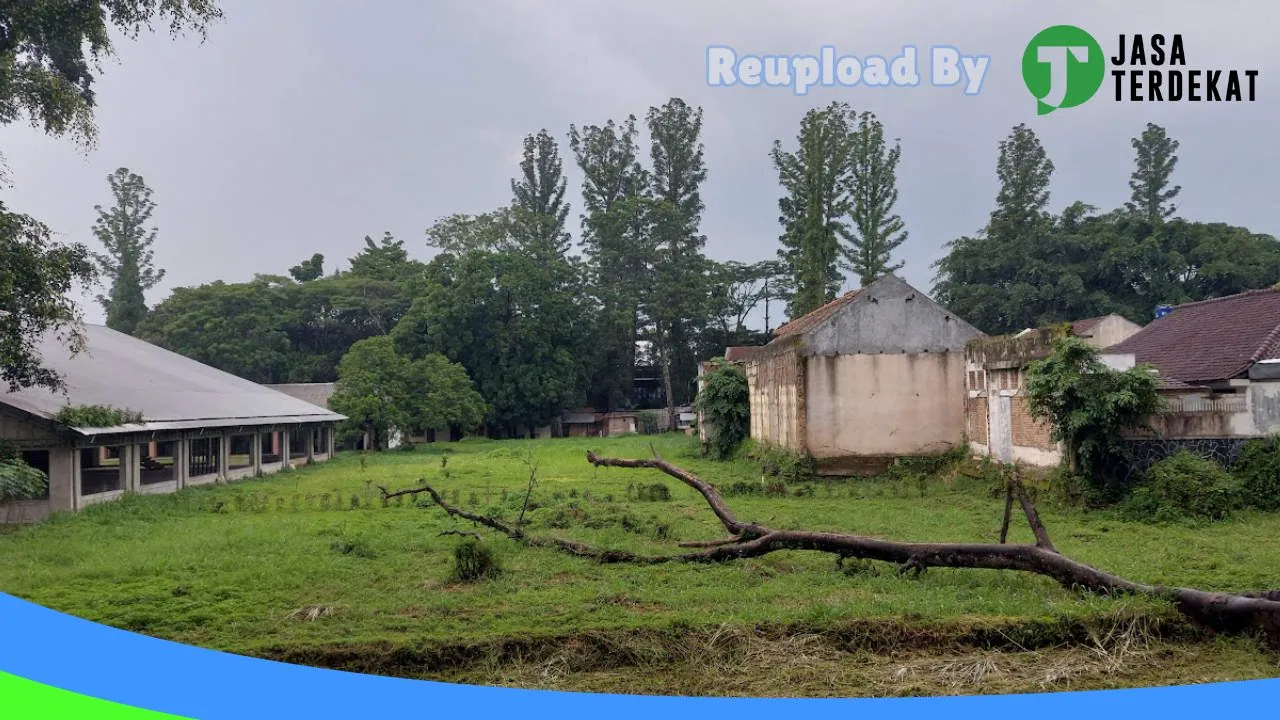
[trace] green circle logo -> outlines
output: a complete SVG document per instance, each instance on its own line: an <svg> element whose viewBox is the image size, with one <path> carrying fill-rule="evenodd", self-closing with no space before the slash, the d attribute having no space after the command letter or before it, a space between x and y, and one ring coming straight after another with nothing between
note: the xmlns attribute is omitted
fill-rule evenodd
<svg viewBox="0 0 1280 720"><path fill-rule="evenodd" d="M1046 114L1056 109L1074 107L1088 101L1100 88L1106 72L1106 60L1100 45L1089 33L1075 26L1059 25L1044 29L1029 42L1022 59L1022 74L1027 88L1037 100L1038 114Z"/></svg>

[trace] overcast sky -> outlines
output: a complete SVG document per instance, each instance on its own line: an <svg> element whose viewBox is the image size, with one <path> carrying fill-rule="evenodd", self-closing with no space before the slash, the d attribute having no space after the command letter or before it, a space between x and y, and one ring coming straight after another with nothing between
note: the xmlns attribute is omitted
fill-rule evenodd
<svg viewBox="0 0 1280 720"><path fill-rule="evenodd" d="M1110 209L1126 200L1133 153L1128 142L1151 120L1182 142L1175 181L1183 186L1178 213L1192 219L1225 221L1280 235L1274 180L1280 135L1272 129L1280 88L1271 42L1280 7L1268 2L1154 3L807 1L697 3L678 0L421 2L382 0L223 0L225 19L211 28L207 43L160 34L122 42L97 84L99 143L87 153L67 139L51 139L19 125L0 129L14 187L3 191L10 208L34 215L66 240L92 242L93 205L110 203L106 175L123 165L141 174L155 191L156 261L168 276L147 298L156 303L177 286L248 279L256 272L280 273L315 251L326 255L326 272L356 253L364 236L391 231L418 257L429 258L423 230L442 215L484 212L509 201L522 136L545 127L560 139L569 177L574 234L582 199L565 138L569 126L637 115L675 95L704 108L707 176L703 227L710 257L748 261L773 257L777 248L777 177L767 154L775 137L791 144L804 111L839 100L876 113L902 145L899 208L911 236L900 252L906 280L927 290L946 241L981 228L994 201L996 145L1015 123L1026 122L1038 132L1056 166L1051 203L1056 210L1076 199ZM1091 103L1039 117L1019 74L1022 51L1039 29L1061 23L1079 25L1113 54L1118 33L1183 33L1188 69L1259 69L1257 103L1115 103L1109 78ZM993 58L980 94L965 97L959 87L818 87L802 98L783 88L707 86L707 46L729 45L742 54L816 54L824 44L850 55L897 55L905 44L922 48L941 44ZM100 321L100 308L86 304L87 319Z"/></svg>

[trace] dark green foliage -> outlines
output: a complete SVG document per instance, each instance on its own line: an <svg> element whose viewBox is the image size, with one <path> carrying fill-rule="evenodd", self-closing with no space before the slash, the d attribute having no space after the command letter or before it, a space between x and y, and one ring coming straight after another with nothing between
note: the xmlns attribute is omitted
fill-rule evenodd
<svg viewBox="0 0 1280 720"><path fill-rule="evenodd" d="M84 346L80 311L68 294L77 283L90 284L97 276L89 250L81 244L62 245L53 242L48 228L30 217L9 212L0 201L0 297L0 380L12 391L25 387L38 386L56 390L62 388L63 378L43 366L36 345L45 333L56 333L69 352L79 352Z"/></svg>
<svg viewBox="0 0 1280 720"><path fill-rule="evenodd" d="M1064 443L1069 469L1088 478L1095 498L1101 500L1115 500L1124 492L1114 472L1128 450L1121 434L1124 430L1141 427L1147 417L1161 407L1162 401L1157 392L1158 379L1144 366L1117 373L1098 360L1099 349L1073 337L1064 337L1055 341L1051 356L1028 365L1026 384L1031 414L1051 423L1054 439Z"/></svg>
<svg viewBox="0 0 1280 720"><path fill-rule="evenodd" d="M1241 483L1244 504L1266 511L1280 511L1280 436L1271 436L1266 438L1251 440L1245 444L1239 457L1232 467L1232 473Z"/></svg>
<svg viewBox="0 0 1280 720"><path fill-rule="evenodd" d="M362 340L354 344L339 365L339 377L330 404L334 410L347 416L345 432L351 434L367 432L372 435L374 449L384 448L390 430L394 428L406 432L449 429L452 425L471 431L483 421L485 410L483 399L475 389L465 369L437 354L430 354L418 360L411 360L397 351L391 337L381 336Z"/></svg>
<svg viewBox="0 0 1280 720"><path fill-rule="evenodd" d="M789 295L789 272L785 264L779 261L766 261L748 264L734 261L719 263L712 261L710 307L710 322L702 331L699 344L701 357L714 357L723 353L726 347L765 345L769 339L771 304ZM747 319L760 305L764 305L765 332L748 329Z"/></svg>
<svg viewBox="0 0 1280 720"><path fill-rule="evenodd" d="M491 578L497 576L501 571L498 561L488 546L477 540L467 538L458 543L454 549L454 565L450 578L451 582L464 583L472 583Z"/></svg>
<svg viewBox="0 0 1280 720"><path fill-rule="evenodd" d="M5 442L0 441L0 506L7 502L31 499L41 496L48 488L48 478L42 471L25 464L19 451Z"/></svg>
<svg viewBox="0 0 1280 720"><path fill-rule="evenodd" d="M93 112L97 102L93 87L100 61L113 54L112 34L134 39L143 29L150 30L156 21L167 25L174 36L189 29L203 36L207 25L222 16L213 0L99 0L71 3L55 0L26 0L5 3L0 11L0 27L4 28L0 57L0 124L10 124L25 115L34 126L55 137L69 133L85 143L91 142L95 134Z"/></svg>
<svg viewBox="0 0 1280 720"><path fill-rule="evenodd" d="M703 375L703 386L696 399L696 406L706 423L708 452L715 458L723 460L732 456L742 441L748 437L750 430L750 410L748 385L745 373L740 366L720 360L714 362L714 369Z"/></svg>
<svg viewBox="0 0 1280 720"><path fill-rule="evenodd" d="M132 335L147 314L144 293L163 280L164 270L154 268L152 249L157 230L146 226L156 205L151 199L152 192L140 175L122 167L107 177L115 203L109 210L95 206L98 216L92 230L106 252L94 255L101 274L111 281L109 295L97 297L106 312L107 327Z"/></svg>
<svg viewBox="0 0 1280 720"><path fill-rule="evenodd" d="M849 269L858 277L860 286L865 287L886 273L895 272L903 267L903 261L893 262L893 254L907 239L904 221L893 211L898 197L896 174L901 155L901 148L896 138L891 148L885 138L883 125L871 112L862 112L851 137L851 225L842 251Z"/></svg>
<svg viewBox="0 0 1280 720"><path fill-rule="evenodd" d="M637 414L637 428L640 434L654 434L660 432L660 425L661 421L658 413L651 411L642 411Z"/></svg>
<svg viewBox="0 0 1280 720"><path fill-rule="evenodd" d="M65 405L55 415L53 419L57 422L69 427L82 428L107 428L126 424L143 422L142 412L99 405Z"/></svg>
<svg viewBox="0 0 1280 720"><path fill-rule="evenodd" d="M1119 507L1121 514L1129 520L1153 523L1196 521L1215 521L1224 519L1241 506L1241 490L1239 482L1225 470L1214 462L1183 450L1156 463L1146 472L1144 480Z"/></svg>
<svg viewBox="0 0 1280 720"><path fill-rule="evenodd" d="M780 219L783 228L778 255L789 270L793 293L787 307L788 316L796 319L833 299L844 283L839 268L841 239L849 233L848 216L851 209L853 130L850 123L856 116L846 103L833 103L825 108L810 110L802 119L795 152L784 151L780 141L775 141L771 155L784 195L779 201Z"/></svg>
<svg viewBox="0 0 1280 720"><path fill-rule="evenodd" d="M1164 128L1148 122L1140 137L1133 138L1131 142L1136 154L1134 171L1129 182L1132 193L1130 202L1126 203L1126 209L1143 217L1150 223L1157 223L1172 216L1177 207L1170 203L1180 191L1180 186L1169 187L1172 173L1178 159L1176 153L1181 143L1169 137Z"/></svg>
<svg viewBox="0 0 1280 720"><path fill-rule="evenodd" d="M304 260L289 269L290 276L295 280L299 282L306 282L318 279L323 276L323 266L324 258L323 254L317 253L312 255L310 259Z"/></svg>

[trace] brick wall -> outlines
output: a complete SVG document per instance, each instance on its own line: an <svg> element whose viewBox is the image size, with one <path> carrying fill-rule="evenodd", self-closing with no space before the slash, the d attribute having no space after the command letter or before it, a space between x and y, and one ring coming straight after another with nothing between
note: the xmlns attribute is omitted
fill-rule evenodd
<svg viewBox="0 0 1280 720"><path fill-rule="evenodd" d="M1056 445L1051 438L1051 428L1047 423L1034 419L1030 413L1027 398L1023 396L1012 397L1011 410L1012 441L1015 446L1028 447L1049 450L1055 449Z"/></svg>
<svg viewBox="0 0 1280 720"><path fill-rule="evenodd" d="M989 443L988 430L988 399L984 397L968 398L966 409L966 429L969 441L985 445Z"/></svg>

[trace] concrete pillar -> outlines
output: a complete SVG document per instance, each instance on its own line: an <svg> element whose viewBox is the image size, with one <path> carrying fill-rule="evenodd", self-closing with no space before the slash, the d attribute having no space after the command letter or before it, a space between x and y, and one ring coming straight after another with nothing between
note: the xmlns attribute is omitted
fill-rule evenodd
<svg viewBox="0 0 1280 720"><path fill-rule="evenodd" d="M271 454L279 456L281 453L280 447L281 447L281 432L271 432L272 449Z"/></svg>
<svg viewBox="0 0 1280 720"><path fill-rule="evenodd" d="M250 462L254 476L260 475L262 471L262 437L261 433L253 432L250 448Z"/></svg>
<svg viewBox="0 0 1280 720"><path fill-rule="evenodd" d="M228 476L230 465L231 433L225 432L217 437L218 457L218 466L217 471L218 475L224 477Z"/></svg>
<svg viewBox="0 0 1280 720"><path fill-rule="evenodd" d="M159 443L153 439L148 445L147 451L147 455L153 459L157 457L158 453L158 447Z"/></svg>
<svg viewBox="0 0 1280 720"><path fill-rule="evenodd" d="M291 467L290 434L288 430L276 432L277 443L280 448L280 455L282 459L283 467Z"/></svg>
<svg viewBox="0 0 1280 720"><path fill-rule="evenodd" d="M140 447L135 442L119 447L119 458L120 488L127 492L136 492L140 486Z"/></svg>
<svg viewBox="0 0 1280 720"><path fill-rule="evenodd" d="M326 438L326 443L327 453L330 458L334 457L335 451L335 442L336 444L334 428L331 426L325 428Z"/></svg>
<svg viewBox="0 0 1280 720"><path fill-rule="evenodd" d="M315 428L308 428L305 430L306 434L306 461L313 464L315 455Z"/></svg>
<svg viewBox="0 0 1280 720"><path fill-rule="evenodd" d="M78 450L74 448L55 448L49 450L49 507L51 511L72 511L76 509L79 491L78 474Z"/></svg>
<svg viewBox="0 0 1280 720"><path fill-rule="evenodd" d="M173 478L178 489L186 487L189 474L189 440L181 436L174 441L173 463Z"/></svg>

